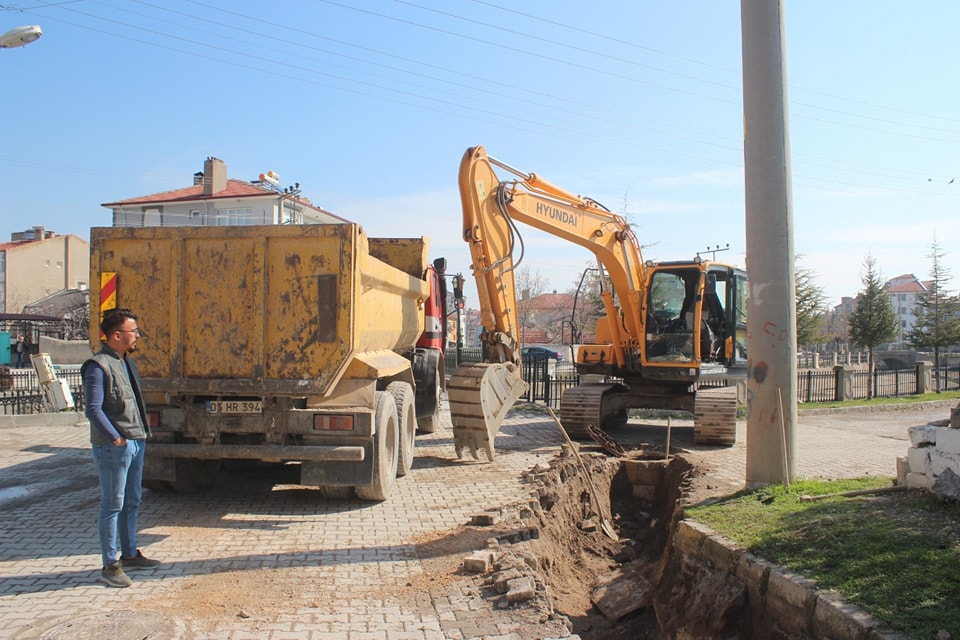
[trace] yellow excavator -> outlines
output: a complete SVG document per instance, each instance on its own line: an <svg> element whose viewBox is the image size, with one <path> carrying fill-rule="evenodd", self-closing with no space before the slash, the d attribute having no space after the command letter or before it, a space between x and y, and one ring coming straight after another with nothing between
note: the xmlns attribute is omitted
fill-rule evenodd
<svg viewBox="0 0 960 640"><path fill-rule="evenodd" d="M736 267L699 258L681 262L644 262L636 236L626 220L589 198L575 195L531 173L524 173L487 155L482 145L466 150L459 169L459 187L463 212L463 239L469 244L480 312L483 362L459 365L447 385L457 455L468 449L476 459L481 449L491 461L495 456L493 441L507 412L526 390L522 372L518 302L514 273L521 256L521 239L516 223L523 223L589 249L597 259L601 283L610 282L601 292L605 315L597 320L596 344L580 345L575 357L580 383L561 394L560 419L569 436L588 440L592 433L626 421L629 408L681 410L693 413L695 442L714 444L734 444L736 435L736 386L726 386L746 371L746 273ZM508 182L499 179L495 167L514 175Z"/></svg>

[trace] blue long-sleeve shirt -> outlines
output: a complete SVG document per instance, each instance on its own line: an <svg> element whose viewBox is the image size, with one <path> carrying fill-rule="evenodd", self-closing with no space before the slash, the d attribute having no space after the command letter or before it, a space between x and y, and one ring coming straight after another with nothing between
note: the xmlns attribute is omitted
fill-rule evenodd
<svg viewBox="0 0 960 640"><path fill-rule="evenodd" d="M109 442L113 442L122 437L104 412L102 407L104 398L104 371L98 366L88 366L85 370L83 380L85 406L85 414L91 425L99 435Z"/></svg>

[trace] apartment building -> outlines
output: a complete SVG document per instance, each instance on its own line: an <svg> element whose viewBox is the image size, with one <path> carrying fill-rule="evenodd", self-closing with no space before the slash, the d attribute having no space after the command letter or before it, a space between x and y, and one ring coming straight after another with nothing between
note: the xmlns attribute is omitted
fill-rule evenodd
<svg viewBox="0 0 960 640"><path fill-rule="evenodd" d="M36 226L29 230L12 234L9 242L0 244L0 313L21 313L26 306L36 301L66 289L87 289L89 277L89 242L74 235L59 235L40 226Z"/></svg>
<svg viewBox="0 0 960 640"><path fill-rule="evenodd" d="M907 334L911 331L917 319L917 305L919 296L928 290L929 283L922 282L912 274L903 274L887 281L884 286L898 321L897 326L897 336L894 342L898 345L903 345Z"/></svg>

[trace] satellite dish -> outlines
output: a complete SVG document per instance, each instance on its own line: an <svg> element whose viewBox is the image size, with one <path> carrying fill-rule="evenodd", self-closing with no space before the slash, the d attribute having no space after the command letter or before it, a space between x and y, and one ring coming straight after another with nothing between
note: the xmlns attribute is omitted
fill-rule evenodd
<svg viewBox="0 0 960 640"><path fill-rule="evenodd" d="M12 29L0 36L0 48L14 48L24 46L35 41L41 37L42 31L40 25L33 25L31 26L23 26Z"/></svg>

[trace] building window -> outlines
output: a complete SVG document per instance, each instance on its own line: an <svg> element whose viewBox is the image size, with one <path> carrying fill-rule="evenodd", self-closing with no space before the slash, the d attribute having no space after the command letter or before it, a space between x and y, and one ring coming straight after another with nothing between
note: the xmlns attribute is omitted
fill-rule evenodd
<svg viewBox="0 0 960 640"><path fill-rule="evenodd" d="M162 226L161 210L158 208L148 208L143 210L143 226L146 227Z"/></svg>
<svg viewBox="0 0 960 640"><path fill-rule="evenodd" d="M246 208L222 209L216 209L216 222L217 226L239 226L252 224L252 208Z"/></svg>

